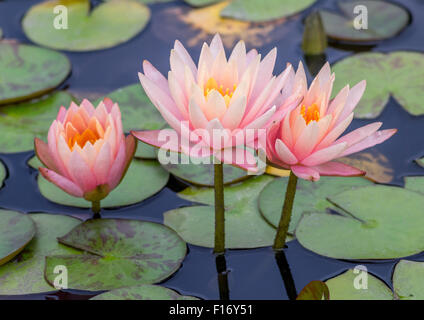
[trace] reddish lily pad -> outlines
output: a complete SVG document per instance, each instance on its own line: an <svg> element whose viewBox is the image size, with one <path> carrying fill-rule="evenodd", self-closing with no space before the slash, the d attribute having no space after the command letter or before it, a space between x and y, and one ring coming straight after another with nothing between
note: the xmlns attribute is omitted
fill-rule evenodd
<svg viewBox="0 0 424 320"><path fill-rule="evenodd" d="M0 104L14 103L40 96L52 90L63 82L68 76L71 70L71 65L69 60L64 54L47 49L34 46L21 44L15 42L3 41L0 44Z"/></svg>
<svg viewBox="0 0 424 320"><path fill-rule="evenodd" d="M296 300L328 300L330 299L329 290L327 286L324 282L320 281L312 281L306 285L299 294Z"/></svg>
<svg viewBox="0 0 424 320"><path fill-rule="evenodd" d="M136 1L116 0L106 2L97 6L90 12L90 0L52 0L39 3L31 7L25 15L22 21L23 30L29 39L38 44L55 49L73 51L85 51L98 50L113 47L129 40L138 34L146 25L150 18L150 11L148 7ZM68 24L67 28L56 28L54 23L63 24L58 13L55 14L53 8L61 4L67 8Z"/></svg>
<svg viewBox="0 0 424 320"><path fill-rule="evenodd" d="M125 288L117 289L98 295L89 300L200 300L194 297L188 296L183 296L173 290L169 289L165 287L154 285L139 285Z"/></svg>
<svg viewBox="0 0 424 320"><path fill-rule="evenodd" d="M69 288L85 290L110 290L130 286L156 283L165 279L178 270L186 254L186 244L173 230L160 224L145 221L118 219L95 219L86 221L76 227L63 237L58 238L59 242L68 246L81 250L85 254L77 255L51 255L46 257L45 277L51 285L56 275L53 272L55 265L65 265L70 276L67 284Z"/></svg>

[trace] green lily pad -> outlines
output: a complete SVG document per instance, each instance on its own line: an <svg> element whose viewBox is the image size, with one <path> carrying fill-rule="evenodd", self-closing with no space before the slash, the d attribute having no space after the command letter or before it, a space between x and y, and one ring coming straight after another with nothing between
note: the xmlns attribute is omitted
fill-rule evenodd
<svg viewBox="0 0 424 320"><path fill-rule="evenodd" d="M312 281L306 285L299 294L296 299L297 300L329 300L329 290L327 286L324 282L320 281Z"/></svg>
<svg viewBox="0 0 424 320"><path fill-rule="evenodd" d="M184 154L175 154L178 158L178 164L166 163L168 162L164 153L158 153L158 160L165 169L175 176L190 183L200 186L213 187L214 185L214 169L213 160L210 158L210 164L197 164L192 161L190 157ZM251 176L246 173L248 172L239 168L229 165L224 165L224 184L226 185L241 181ZM196 159L196 161L203 161L200 159Z"/></svg>
<svg viewBox="0 0 424 320"><path fill-rule="evenodd" d="M158 130L164 128L167 124L159 112L147 96L143 88L140 84L134 84L119 89L108 94L107 97L118 103L121 109L123 125L125 131L128 132L132 130ZM143 143L139 141L135 157L150 159L156 159L156 148L147 144ZM101 101L100 98L97 103Z"/></svg>
<svg viewBox="0 0 424 320"><path fill-rule="evenodd" d="M2 265L14 258L17 254L23 250L25 246L29 243L35 234L35 227L34 223L28 215L13 211L4 210L0 210L0 265Z"/></svg>
<svg viewBox="0 0 424 320"><path fill-rule="evenodd" d="M59 109L62 105L68 107L72 101L72 97L66 92L59 91L51 95L45 96L40 99L13 105L8 105L0 107L0 130L2 133L0 136L0 153L12 153L33 150L34 138L38 137L44 140L47 135L50 125L57 116Z"/></svg>
<svg viewBox="0 0 424 320"><path fill-rule="evenodd" d="M339 1L338 5L341 11L341 14L324 10L320 11L326 33L328 37L340 41L360 42L365 41L367 42L381 40L393 37L406 27L409 21L409 13L402 7L392 3L384 1L367 0L366 2L362 1ZM354 8L359 5L366 6L368 17L375 17L368 20L367 29L356 29L354 26L354 20L360 13L355 13Z"/></svg>
<svg viewBox="0 0 424 320"><path fill-rule="evenodd" d="M343 191L365 186L372 185L372 182L360 177L343 178L339 177L321 177L320 181L314 182L308 181L301 179L298 180L292 216L289 228L289 233L293 234L299 220L304 212L325 212L327 208L331 208L332 204L325 199L329 196L334 195ZM277 227L280 219L288 181L288 177L282 177L273 181L264 188L260 194L259 199L259 209L264 218L275 227Z"/></svg>
<svg viewBox="0 0 424 320"><path fill-rule="evenodd" d="M385 283L376 277L369 273L366 274L367 278L367 289L358 287L359 289L355 288L355 280L360 283L360 278L362 270L357 270L360 271L356 274L352 268L335 277L330 279L325 282L330 292L331 300L393 300L393 292Z"/></svg>
<svg viewBox="0 0 424 320"><path fill-rule="evenodd" d="M5 167L1 161L0 162L0 188L3 184L3 180L4 181L7 175L7 172Z"/></svg>
<svg viewBox="0 0 424 320"><path fill-rule="evenodd" d="M424 203L424 196L398 187L380 186L370 186L346 191L328 198L339 208L342 215L317 213L304 214L296 229L296 236L300 244L306 248L320 255L338 259L390 259L408 256L424 251L424 235L422 231L424 227L424 217L422 210Z"/></svg>
<svg viewBox="0 0 424 320"><path fill-rule="evenodd" d="M406 177L404 178L405 184L404 188L409 190L414 191L419 193L424 194L424 177L420 176L412 176L410 177Z"/></svg>
<svg viewBox="0 0 424 320"><path fill-rule="evenodd" d="M221 1L223 0L185 0L183 1L190 5L196 7L201 7L211 5Z"/></svg>
<svg viewBox="0 0 424 320"><path fill-rule="evenodd" d="M34 221L37 230L34 238L17 257L17 258L0 267L0 295L19 295L46 292L56 290L45 281L44 276L45 255L52 254L78 254L79 251L69 248L58 243L56 238L65 234L81 222L77 219L67 216L55 214L36 213L27 215Z"/></svg>
<svg viewBox="0 0 424 320"><path fill-rule="evenodd" d="M125 288L117 289L98 295L89 300L197 300L199 299L194 297L188 296L183 296L179 294L173 290L163 287L155 285L139 285Z"/></svg>
<svg viewBox="0 0 424 320"><path fill-rule="evenodd" d="M400 260L397 264L394 270L393 277L393 284L394 290L398 298L404 300L424 300L424 262L409 261L405 260Z"/></svg>
<svg viewBox="0 0 424 320"><path fill-rule="evenodd" d="M86 221L76 227L63 237L58 238L59 242L85 252L80 255L52 255L46 257L45 277L49 283L53 283L55 276L53 270L56 265L64 265L68 270L69 277L68 284L69 288L84 290L108 290L137 285L157 283L165 279L178 270L186 254L186 244L173 230L160 224L145 221L118 219L96 219Z"/></svg>
<svg viewBox="0 0 424 320"><path fill-rule="evenodd" d="M35 43L48 47L61 50L76 51L85 51L98 50L113 47L129 40L138 34L146 25L150 18L150 11L148 7L138 2L133 1L119 0L109 1L99 5L90 12L90 0L52 0L40 3L31 7L25 15L22 21L23 30L28 38ZM68 23L67 28L60 27L64 24L59 12L55 14L53 8L59 5L66 6L68 16L67 21ZM59 29L55 27L55 21L59 25Z"/></svg>
<svg viewBox="0 0 424 320"><path fill-rule="evenodd" d="M69 60L64 54L47 49L34 46L21 44L14 42L0 41L0 104L5 104L18 102L40 96L52 90L63 82L69 74L71 70L71 65Z"/></svg>
<svg viewBox="0 0 424 320"><path fill-rule="evenodd" d="M167 183L170 174L160 166L156 161L148 160L142 160L134 159L131 164L126 175L119 186L110 193L105 199L101 201L101 207L105 208L125 206L140 202L148 198L161 190ZM63 191L55 185L49 182L39 174L38 177L38 184L41 194L49 200L63 205L87 208L91 208L91 203L82 198L77 198L70 195ZM28 163L38 169L39 164L34 161Z"/></svg>
<svg viewBox="0 0 424 320"><path fill-rule="evenodd" d="M424 54L416 52L399 51L388 54L374 53L375 52L358 54L342 60L334 65L333 70L336 75L333 92L338 92L347 84L354 85L360 81L365 79L367 82L367 88L362 98L355 109L355 117L363 119L371 119L379 116L383 110L391 94L406 111L415 116L424 115L424 105L422 102L424 99Z"/></svg>
<svg viewBox="0 0 424 320"><path fill-rule="evenodd" d="M221 16L228 18L256 22L263 22L285 17L293 15L305 9L314 3L316 0L269 0L265 1L261 0L233 0L230 4L221 11Z"/></svg>
<svg viewBox="0 0 424 320"><path fill-rule="evenodd" d="M225 187L224 191L226 212L225 217L226 239L226 248L234 249L262 247L272 245L276 232L261 216L258 209L257 200L260 192L273 178L265 175L253 177L240 183ZM208 206L197 206L185 207L169 211L164 214L164 223L178 232L178 233L185 241L195 245L206 247L214 247L214 192L213 188L202 188L190 187L179 193L179 196L187 200L204 204Z"/></svg>

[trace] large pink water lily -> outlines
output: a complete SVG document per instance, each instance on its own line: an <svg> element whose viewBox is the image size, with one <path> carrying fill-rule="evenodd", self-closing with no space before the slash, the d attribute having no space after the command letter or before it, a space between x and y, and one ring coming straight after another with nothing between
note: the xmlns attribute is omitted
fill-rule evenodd
<svg viewBox="0 0 424 320"><path fill-rule="evenodd" d="M44 178L53 183L66 192L77 197L83 197L89 201L98 201L102 199L120 183L130 163L136 148L136 140L131 136L125 137L122 127L121 114L118 104L114 104L111 100L106 98L95 108L88 100L84 100L79 106L72 102L68 111L62 105L57 117L50 127L48 135L48 144L37 138L35 140L35 150L39 159L47 168L38 168Z"/></svg>
<svg viewBox="0 0 424 320"><path fill-rule="evenodd" d="M263 60L256 50L246 51L245 44L242 40L236 45L227 60L221 37L217 34L209 45L203 45L197 66L181 43L177 40L170 55L170 69L167 79L146 60L143 64L144 73L139 73L140 81L148 96L172 129L168 136L174 133L179 137L171 141L161 138L161 131L143 131L133 132L134 136L149 144L178 152L183 152L194 157L204 157L213 155L223 162L249 169L256 167L251 153L236 147L242 145L253 146L257 144L261 129L268 127L283 117L295 104L296 96L284 89L292 69L290 64L279 76L272 76L277 53L275 49L271 50ZM162 138L168 135L162 131ZM256 134L247 134L255 130Z"/></svg>
<svg viewBox="0 0 424 320"><path fill-rule="evenodd" d="M308 89L303 67L300 62L297 72L290 71L288 87L301 91L303 98L302 102L285 117L280 123L273 126L269 131L267 137L267 158L273 163L281 167L289 169L298 177L309 180L319 180L320 175L328 176L356 176L365 174L361 170L332 160L346 156L381 143L391 137L398 130L394 129L377 131L383 123L376 122L357 129L341 137L342 133L347 129L353 118L353 111L363 94L367 83L363 80L350 89L348 85L343 88L334 99L330 100L335 75L331 73L329 63L325 64Z"/></svg>

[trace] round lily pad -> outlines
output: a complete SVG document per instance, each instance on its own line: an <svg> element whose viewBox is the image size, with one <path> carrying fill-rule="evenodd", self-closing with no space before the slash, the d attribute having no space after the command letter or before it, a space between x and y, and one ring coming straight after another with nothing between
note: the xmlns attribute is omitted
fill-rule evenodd
<svg viewBox="0 0 424 320"><path fill-rule="evenodd" d="M305 9L314 3L316 0L269 0L265 1L261 0L233 0L230 4L221 11L221 15L224 17L247 21L258 22L263 22L272 20L293 15Z"/></svg>
<svg viewBox="0 0 424 320"><path fill-rule="evenodd" d="M29 243L35 234L35 227L34 223L28 215L13 211L4 210L0 210L0 265L2 265L14 258L17 254L23 250L25 246Z"/></svg>
<svg viewBox="0 0 424 320"><path fill-rule="evenodd" d="M136 1L116 0L103 3L97 6L90 12L90 0L52 0L40 3L31 7L25 15L22 21L23 30L29 39L38 44L55 49L73 51L88 51L109 48L125 42L137 35L146 25L150 18L150 11L148 7ZM66 11L61 10L55 14L54 8L61 5ZM63 17L67 14L67 24Z"/></svg>
<svg viewBox="0 0 424 320"><path fill-rule="evenodd" d="M409 261L405 260L400 260L397 264L394 270L393 277L393 284L394 290L398 298L404 300L424 300L424 262Z"/></svg>
<svg viewBox="0 0 424 320"><path fill-rule="evenodd" d="M117 289L95 296L89 300L198 300L197 298L189 296L183 296L172 290L165 287L154 285L141 285L124 288Z"/></svg>
<svg viewBox="0 0 424 320"><path fill-rule="evenodd" d="M158 160L165 169L175 176L183 180L196 185L214 187L214 166L212 157L208 164L204 163L199 164L192 161L190 157L184 154L175 154L178 160L178 164L166 163L169 161L163 153L158 153ZM224 176L224 184L228 185L250 177L247 172L239 168L229 165L223 164ZM197 161L201 161L204 159L195 159Z"/></svg>
<svg viewBox="0 0 424 320"><path fill-rule="evenodd" d="M73 98L66 92L59 91L53 94L43 97L39 99L14 105L8 105L0 107L0 130L2 133L0 136L0 153L11 153L32 150L34 143L34 138L38 137L44 140L47 135L50 125L56 117L61 106L69 106Z"/></svg>
<svg viewBox="0 0 424 320"><path fill-rule="evenodd" d="M186 244L173 230L157 223L136 220L114 219L95 219L86 221L76 227L63 237L58 238L59 242L68 246L85 251L80 255L51 255L46 257L45 277L49 283L53 283L55 276L53 272L55 266L62 265L67 268L69 276L68 287L73 289L88 290L109 290L142 284L150 284L162 281L178 270L186 254Z"/></svg>
<svg viewBox="0 0 424 320"><path fill-rule="evenodd" d="M376 277L369 273L365 274L362 274L363 270L357 270L357 274L352 268L335 277L330 279L325 282L328 287L330 294L330 299L333 300L393 300L393 292L385 283ZM364 288L360 285L365 285L360 281L366 276L367 278L367 288ZM354 288L356 283L358 288Z"/></svg>
<svg viewBox="0 0 424 320"><path fill-rule="evenodd" d="M397 187L381 186L369 186L347 191L329 197L330 201L336 205L341 215L320 213L310 213L304 214L296 229L296 236L300 244L306 248L320 255L338 259L390 259L408 256L424 251L424 235L422 231L424 227L424 217L422 210L424 203L424 196L420 194Z"/></svg>
<svg viewBox="0 0 424 320"><path fill-rule="evenodd" d="M160 166L156 161L148 160L142 160L134 159L131 164L126 175L119 186L110 193L105 199L101 201L101 207L105 208L125 206L140 202L150 197L162 189L167 183L170 174ZM41 194L49 200L63 205L87 208L91 208L91 203L82 198L76 198L66 193L55 185L49 182L39 174L38 177L38 184Z"/></svg>
<svg viewBox="0 0 424 320"><path fill-rule="evenodd" d="M338 6L340 9L341 13L338 13L325 10L320 11L325 30L328 37L339 41L360 42L364 41L369 42L381 40L393 37L406 27L409 21L409 15L405 8L386 1L381 1L367 0L366 3L363 1L338 1ZM374 17L367 20L367 28L360 29L356 29L354 23L355 19L362 24L361 15L362 11L355 12L354 8L359 6L366 7L367 11L367 17Z"/></svg>
<svg viewBox="0 0 424 320"><path fill-rule="evenodd" d="M383 110L391 94L405 110L411 114L416 116L424 114L424 105L422 102L424 99L424 54L416 52L399 51L388 54L376 53L375 52L358 54L342 60L334 65L333 70L336 75L333 92L338 92L347 84L354 85L360 81L365 79L367 82L367 87L363 96L355 109L355 117L363 119L371 119L379 116Z"/></svg>
<svg viewBox="0 0 424 320"><path fill-rule="evenodd" d="M36 233L33 239L18 256L17 258L0 267L0 295L17 295L46 292L56 290L45 281L44 276L45 255L52 254L77 254L80 252L73 249L62 245L58 243L56 238L65 234L81 222L78 219L67 216L55 214L36 213L27 215L35 222Z"/></svg>
<svg viewBox="0 0 424 320"><path fill-rule="evenodd" d="M320 181L313 182L301 179L298 182L289 230L289 233L293 234L299 220L304 212L310 212L315 211L325 212L327 208L333 207L331 203L327 201L327 197L341 192L347 190L353 190L354 188L372 185L371 181L358 177L343 178L341 177L321 177ZM273 181L262 190L259 197L259 209L264 218L275 227L277 227L280 219L288 181L288 177L282 177Z"/></svg>
<svg viewBox="0 0 424 320"><path fill-rule="evenodd" d="M225 187L224 191L226 212L225 211L226 248L237 249L262 247L272 245L276 232L261 216L257 207L257 201L259 193L273 178L265 175L250 178L240 183ZM202 188L190 187L179 193L179 196L187 200L199 203L206 204L206 206L197 206L185 207L169 211L164 214L164 223L174 229L185 241L195 245L206 247L214 247L214 192L213 188Z"/></svg>
<svg viewBox="0 0 424 320"><path fill-rule="evenodd" d="M67 77L71 70L71 65L69 60L64 54L47 49L34 46L21 44L14 42L2 41L0 44L0 104L14 103L20 101L40 96L52 90L63 82Z"/></svg>

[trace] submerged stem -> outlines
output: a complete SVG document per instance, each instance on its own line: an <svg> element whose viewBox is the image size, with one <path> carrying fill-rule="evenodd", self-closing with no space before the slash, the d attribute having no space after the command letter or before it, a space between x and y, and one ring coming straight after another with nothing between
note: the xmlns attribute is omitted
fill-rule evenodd
<svg viewBox="0 0 424 320"><path fill-rule="evenodd" d="M225 249L225 216L224 197L223 174L223 163L214 164L214 177L215 199L215 236L214 253L224 253Z"/></svg>
<svg viewBox="0 0 424 320"><path fill-rule="evenodd" d="M296 177L291 170L290 174L285 196L285 199L276 235L273 246L274 250L280 250L284 248L286 241L287 234L291 218L293 205L296 191L297 179L297 175Z"/></svg>
<svg viewBox="0 0 424 320"><path fill-rule="evenodd" d="M94 220L96 218L100 218L100 210L101 212L100 200L95 200L97 201L92 201L92 208L93 216Z"/></svg>

